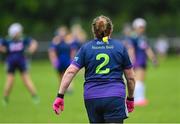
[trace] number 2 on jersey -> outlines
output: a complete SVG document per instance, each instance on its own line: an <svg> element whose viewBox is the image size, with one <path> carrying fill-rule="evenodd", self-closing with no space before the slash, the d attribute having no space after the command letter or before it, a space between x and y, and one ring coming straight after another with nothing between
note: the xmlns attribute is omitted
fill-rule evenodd
<svg viewBox="0 0 180 124"><path fill-rule="evenodd" d="M104 61L96 67L96 74L108 74L110 72L110 68L107 68L103 70L102 68L108 64L109 62L109 56L107 54L101 53L99 54L97 54L96 59L96 60L100 60L102 57L104 60Z"/></svg>

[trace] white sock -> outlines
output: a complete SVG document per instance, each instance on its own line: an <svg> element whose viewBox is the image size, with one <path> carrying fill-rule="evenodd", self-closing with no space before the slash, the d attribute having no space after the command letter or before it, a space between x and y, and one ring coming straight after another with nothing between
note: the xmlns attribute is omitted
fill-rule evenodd
<svg viewBox="0 0 180 124"><path fill-rule="evenodd" d="M137 102L145 99L145 87L143 82L138 80L136 82L134 94L135 102Z"/></svg>

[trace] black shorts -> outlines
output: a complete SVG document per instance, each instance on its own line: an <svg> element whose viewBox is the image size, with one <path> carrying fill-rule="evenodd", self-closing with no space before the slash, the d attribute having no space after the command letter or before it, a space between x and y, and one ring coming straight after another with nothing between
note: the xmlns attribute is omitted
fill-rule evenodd
<svg viewBox="0 0 180 124"><path fill-rule="evenodd" d="M142 64L134 65L134 69L141 68L145 70L146 70L147 66L147 64L143 63L145 64Z"/></svg>
<svg viewBox="0 0 180 124"><path fill-rule="evenodd" d="M28 69L28 63L26 59L23 59L16 62L15 60L15 62L13 61L6 61L7 71L9 73L10 73L14 74L16 70L18 70L22 73L26 72Z"/></svg>
<svg viewBox="0 0 180 124"><path fill-rule="evenodd" d="M65 72L67 68L65 67L63 68L59 68L55 69L58 71L56 72L61 74Z"/></svg>
<svg viewBox="0 0 180 124"><path fill-rule="evenodd" d="M127 118L127 113L128 115L127 109L125 103L125 99L120 97L106 97L104 98L98 98L85 100L85 104L86 108L90 123L123 123L123 120Z"/></svg>
<svg viewBox="0 0 180 124"><path fill-rule="evenodd" d="M58 73L64 73L69 66L69 64L63 64L65 65L61 65L57 68L56 69Z"/></svg>

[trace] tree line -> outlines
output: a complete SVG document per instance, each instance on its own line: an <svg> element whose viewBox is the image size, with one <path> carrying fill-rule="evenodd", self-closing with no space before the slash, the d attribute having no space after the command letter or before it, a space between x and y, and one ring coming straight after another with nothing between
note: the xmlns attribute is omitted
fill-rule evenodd
<svg viewBox="0 0 180 124"><path fill-rule="evenodd" d="M40 39L46 39L52 36L54 31L58 27L56 26L65 25L70 26L74 23L81 23L85 30L90 34L91 29L90 25L93 18L101 14L109 16L113 20L114 26L114 30L116 33L120 32L125 22L131 22L134 18L138 17L142 17L146 19L148 24L148 28L147 33L150 36L154 37L163 34L170 36L178 36L180 33L180 4L179 0L0 0L0 35L4 37L7 33L7 29L10 24L14 22L20 22L24 27L25 32Z"/></svg>

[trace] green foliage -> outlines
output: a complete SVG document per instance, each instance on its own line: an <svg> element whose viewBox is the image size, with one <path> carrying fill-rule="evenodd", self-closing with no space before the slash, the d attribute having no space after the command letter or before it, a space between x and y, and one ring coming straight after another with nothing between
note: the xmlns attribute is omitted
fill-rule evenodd
<svg viewBox="0 0 180 124"><path fill-rule="evenodd" d="M90 27L91 22L94 17L102 14L107 15L112 18L115 25L115 32L119 32L125 22L131 22L134 18L139 17L144 17L148 22L148 29L149 29L147 33L152 36L156 36L163 33L171 36L175 36L180 34L180 13L179 15L180 8L180 4L179 0L118 0L0 0L0 12L1 10L0 17L1 15L0 24L0 35L6 35L7 29L10 24L14 22L18 22L22 23L25 27L26 34L27 32L34 36L43 40L47 40L47 34L52 35L55 28L61 24L65 24L69 26L76 20L81 20L80 23L82 23L84 27L89 33L91 32Z"/></svg>

